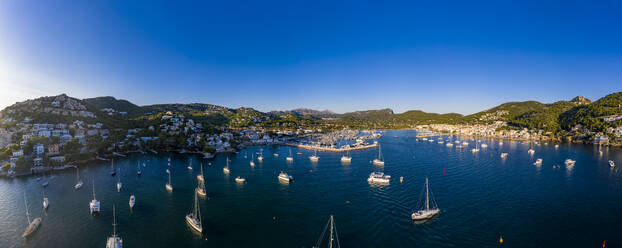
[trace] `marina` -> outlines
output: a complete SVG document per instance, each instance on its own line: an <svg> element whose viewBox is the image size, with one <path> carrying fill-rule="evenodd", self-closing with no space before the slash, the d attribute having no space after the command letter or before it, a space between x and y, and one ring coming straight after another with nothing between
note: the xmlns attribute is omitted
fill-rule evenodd
<svg viewBox="0 0 622 248"><path fill-rule="evenodd" d="M349 152L353 162L344 164L340 161L343 154L318 151L321 160L314 164L306 157L313 155L314 151L292 147L292 154L302 152L302 157L294 157L294 163L287 163L285 156L264 158L263 162L251 168L244 152L230 155L230 176L221 170L227 163L227 156L218 156L213 160L204 160L195 154L133 154L114 162L124 186L120 193L116 191L117 176L109 177L110 161L80 167L80 176L88 190L73 190L76 180L76 170L61 171L46 177L50 183L44 194L53 204L46 212L40 203L42 196L41 178L26 177L0 181L0 215L11 228L0 231L0 247L37 247L47 244L57 247L105 247L106 238L113 234L110 224L115 222L125 247L156 247L167 246L200 247L247 247L252 246L311 247L320 235L321 229L332 214L339 225L339 244L350 247L365 247L380 242L387 247L400 247L406 244L418 247L495 247L502 233L505 245L522 247L545 246L557 247L572 244L583 246L600 242L603 237L617 237L616 223L622 221L616 206L622 205L622 172L609 165L608 160L621 161L622 153L612 149L605 151L601 157L594 146L565 144L555 149L553 144L533 147L539 157L531 157L527 152L529 145L507 140L502 147L485 139L480 142L488 144L488 148L474 154L467 150L417 140L413 131L386 131L392 135L380 138L385 166L377 167L368 162L379 155L375 149ZM426 198L419 195L428 177L431 198L443 209L424 223L413 222L411 215ZM201 219L202 234L194 230L184 217L192 211L199 173L205 178L205 197L197 194ZM25 241L20 237L28 224L24 211L14 211L24 207L24 191L29 203L31 216L40 216L42 225ZM367 180L371 172L380 172L391 176L389 184L370 184ZM284 148L277 146L258 146L245 149L249 154L256 154L261 149L270 154ZM102 207L98 214L91 216L84 205L93 199ZM212 166L187 170L189 158ZM163 235L151 236L152 230L166 222L168 232ZM563 164L568 157L576 164L570 167L550 168L555 164ZM135 174L138 161L148 163L141 176ZM175 191L168 192L162 185L170 179L175 183ZM289 184L278 178L281 171L294 178ZM596 207L598 213L579 213L581 209ZM608 238L608 244L613 247L620 243L613 238ZM133 210L127 204L131 196L135 197ZM542 166L532 166L537 158L542 158ZM567 236L567 232L581 232L580 236ZM244 178L248 183L239 184L236 177ZM514 154L502 160L500 153ZM236 239L241 232L245 232L245 239ZM117 206L115 217L112 210L113 203ZM97 199L91 190L92 183L97 194ZM167 173L169 155L171 174ZM594 202L608 202L595 207Z"/></svg>

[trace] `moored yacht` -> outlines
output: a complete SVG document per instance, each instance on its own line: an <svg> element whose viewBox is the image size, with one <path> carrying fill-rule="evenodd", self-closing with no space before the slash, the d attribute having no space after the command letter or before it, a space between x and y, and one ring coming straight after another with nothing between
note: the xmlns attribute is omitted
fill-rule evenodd
<svg viewBox="0 0 622 248"><path fill-rule="evenodd" d="M130 209L133 209L135 205L135 200L136 202L135 196L132 194L130 197L129 201L129 205Z"/></svg>
<svg viewBox="0 0 622 248"><path fill-rule="evenodd" d="M540 158L538 158L533 164L537 166L543 165L542 164L542 159Z"/></svg>
<svg viewBox="0 0 622 248"><path fill-rule="evenodd" d="M77 180L75 186L74 184L74 189L79 189L83 186L83 182L80 180L79 167L76 166L77 172Z"/></svg>
<svg viewBox="0 0 622 248"><path fill-rule="evenodd" d="M292 162L293 161L293 157L291 151L291 147L289 150L289 155L290 156L286 157L286 161Z"/></svg>
<svg viewBox="0 0 622 248"><path fill-rule="evenodd" d="M169 172L168 177L168 181L165 186L166 190L170 192L174 191L173 190L173 187L171 183L171 175Z"/></svg>
<svg viewBox="0 0 622 248"><path fill-rule="evenodd" d="M348 163L352 161L352 157L350 155L348 150L347 154L342 156L341 158L341 162Z"/></svg>
<svg viewBox="0 0 622 248"><path fill-rule="evenodd" d="M199 205L198 196L195 190L192 212L187 214L185 217L185 219L189 226L194 230L200 233L202 233L203 228L201 218Z"/></svg>
<svg viewBox="0 0 622 248"><path fill-rule="evenodd" d="M535 152L535 150L533 149L529 149L528 152L529 155L533 155Z"/></svg>
<svg viewBox="0 0 622 248"><path fill-rule="evenodd" d="M313 150L315 151L314 154L315 155L310 156L309 159L314 162L317 162L319 160L319 156L317 156L317 150Z"/></svg>
<svg viewBox="0 0 622 248"><path fill-rule="evenodd" d="M564 162L567 167L571 167L575 165L576 161L571 159L566 159L565 162Z"/></svg>
<svg viewBox="0 0 622 248"><path fill-rule="evenodd" d="M390 183L390 179L391 177L390 175L386 175L382 172L372 172L368 178L367 181L370 183Z"/></svg>
<svg viewBox="0 0 622 248"><path fill-rule="evenodd" d="M249 163L251 167L254 167L255 165L254 159L254 155L253 153L251 159Z"/></svg>
<svg viewBox="0 0 622 248"><path fill-rule="evenodd" d="M119 171L118 181L116 185L118 193L119 191L120 193L120 191L122 187L122 183L120 177L120 168Z"/></svg>
<svg viewBox="0 0 622 248"><path fill-rule="evenodd" d="M489 146L487 144L483 143L481 145L482 148L486 148Z"/></svg>
<svg viewBox="0 0 622 248"><path fill-rule="evenodd" d="M426 176L425 190L426 194L425 205L424 207L416 211L414 211L411 215L412 220L422 220L430 218L438 214L440 211L436 203L432 197L432 202L430 202L430 198L429 187L428 179ZM430 207L430 203L432 203L432 207Z"/></svg>
<svg viewBox="0 0 622 248"><path fill-rule="evenodd" d="M111 159L111 166L110 173L109 171L110 176L115 176L116 174L116 170L114 168L114 159Z"/></svg>
<svg viewBox="0 0 622 248"><path fill-rule="evenodd" d="M282 171L278 176L279 181L288 182L288 183L292 181L293 179L293 177L289 175L285 172Z"/></svg>
<svg viewBox="0 0 622 248"><path fill-rule="evenodd" d="M229 159L228 157L226 161L226 165L227 166L223 167L223 171L225 174L229 174L230 173L229 164Z"/></svg>
<svg viewBox="0 0 622 248"><path fill-rule="evenodd" d="M612 168L615 167L615 164L613 160L609 160L608 162L611 168L612 166Z"/></svg>
<svg viewBox="0 0 622 248"><path fill-rule="evenodd" d="M26 195L24 192L24 198L26 210L26 214L28 222L28 226L27 227L22 235L23 238L26 238L38 229L41 223L41 218L35 218L32 222L30 219L30 215L28 209L28 205L26 199Z"/></svg>
<svg viewBox="0 0 622 248"><path fill-rule="evenodd" d="M501 153L500 157L503 158L507 158L508 154L509 153L504 153L506 152L502 153Z"/></svg>
<svg viewBox="0 0 622 248"><path fill-rule="evenodd" d="M109 237L108 238L106 244L106 248L122 248L123 244L123 242L121 238L116 234L116 212L114 204L113 207L113 235Z"/></svg>
<svg viewBox="0 0 622 248"><path fill-rule="evenodd" d="M239 176L235 178L235 181L238 183L245 183L246 181L246 179Z"/></svg>
<svg viewBox="0 0 622 248"><path fill-rule="evenodd" d="M373 160L372 163L375 165L380 166L384 166L384 163L383 156L382 156L380 144L378 144L378 157Z"/></svg>
<svg viewBox="0 0 622 248"><path fill-rule="evenodd" d="M94 179L93 182L93 199L91 200L89 204L90 212L92 214L99 213L100 211L100 202L96 199L95 195L94 184Z"/></svg>
<svg viewBox="0 0 622 248"><path fill-rule="evenodd" d="M142 172L140 166L140 162L137 162L137 174L138 176L142 175Z"/></svg>

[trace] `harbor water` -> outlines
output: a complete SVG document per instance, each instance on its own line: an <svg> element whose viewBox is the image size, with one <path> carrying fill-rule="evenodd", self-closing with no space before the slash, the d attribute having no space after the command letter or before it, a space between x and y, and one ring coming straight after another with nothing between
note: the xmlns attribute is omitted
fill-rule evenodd
<svg viewBox="0 0 622 248"><path fill-rule="evenodd" d="M380 140L385 166L375 166L370 163L379 154L376 149L351 151L352 163L340 163L340 153L318 152L319 162L311 162L308 157L314 152L291 147L294 162L286 162L290 146L262 146L250 147L235 154L220 154L212 161L190 154L135 154L115 159L115 168L119 168L122 185L121 193L116 190L117 177L109 176L110 162L98 161L79 167L84 186L78 190L73 189L76 179L76 171L71 169L44 176L39 181L35 176L0 180L0 247L105 247L106 238L113 233L112 206L116 205L117 234L123 239L124 247L309 247L315 244L330 216L333 214L341 247L601 247L605 240L608 247L622 247L622 149L562 143L556 149L553 143L534 145L535 155L529 156L529 143L510 141L480 140L489 145L476 153L470 152L476 142L468 139L469 147L462 149L417 139L415 131L386 131ZM207 197L199 198L204 234L197 234L186 224L184 216L191 211L200 163L204 166ZM426 223L414 223L409 216L420 200L426 176L441 213ZM31 217L42 217L41 228L26 240L20 237L27 225L24 203L24 192L28 200ZM393 176L389 185L370 185L366 178L375 170ZM97 200L101 201L102 213L90 216L88 204L92 197L93 181ZM165 190L167 161L170 155L173 191ZM253 167L249 165L250 157L262 148L265 159ZM280 171L288 172L295 179L287 185L276 179ZM43 189L51 205L46 212L42 206ZM131 194L136 195L136 207L130 211L128 203ZM231 159L229 175L222 173L227 157ZM567 168L563 163L568 158L576 160L576 166ZM141 176L137 176L137 163L146 163ZM246 184L235 183L236 176L246 177ZM619 167L610 168L607 160L614 160ZM542 166L532 165L537 158L543 158ZM463 138L443 136L443 140L454 140ZM502 151L509 154L506 159L499 158ZM194 170L186 169L191 160ZM49 181L49 187L40 186L45 181Z"/></svg>

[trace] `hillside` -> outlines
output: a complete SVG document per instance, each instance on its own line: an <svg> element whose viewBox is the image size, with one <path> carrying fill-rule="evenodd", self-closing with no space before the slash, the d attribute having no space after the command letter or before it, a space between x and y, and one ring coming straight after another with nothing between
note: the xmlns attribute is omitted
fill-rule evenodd
<svg viewBox="0 0 622 248"><path fill-rule="evenodd" d="M432 113L428 113L418 110L407 111L400 114L396 114L390 109L383 109L379 110L374 110L360 111L344 114L335 120L335 123L355 128L407 128L419 124L442 123L453 123L462 118L462 115L454 113L442 114Z"/></svg>
<svg viewBox="0 0 622 248"><path fill-rule="evenodd" d="M560 115L560 124L562 128L569 129L579 124L580 124L592 131L604 132L609 127L614 127L622 125L622 120L608 121L604 120L602 117L615 115L618 116L622 115L622 92L616 92L608 95L592 103L580 105Z"/></svg>
<svg viewBox="0 0 622 248"><path fill-rule="evenodd" d="M491 123L495 121L509 121L516 117L529 111L532 111L540 109L546 106L545 104L535 101L524 101L522 102L507 102L493 108L470 115L464 117L461 121L468 123Z"/></svg>
<svg viewBox="0 0 622 248"><path fill-rule="evenodd" d="M144 113L144 110L140 107L126 100L121 99L117 99L111 96L106 96L102 97L88 98L82 100L91 105L96 109L101 110L106 108L115 110L117 112L125 112L129 117L133 117L141 115ZM111 112L110 114L115 114Z"/></svg>

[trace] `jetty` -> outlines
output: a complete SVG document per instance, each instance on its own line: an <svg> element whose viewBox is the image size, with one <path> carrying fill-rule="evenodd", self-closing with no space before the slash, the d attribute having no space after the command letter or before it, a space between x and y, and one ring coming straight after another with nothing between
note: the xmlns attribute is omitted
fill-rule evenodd
<svg viewBox="0 0 622 248"><path fill-rule="evenodd" d="M374 148L378 146L378 145L379 144L375 143L364 145L353 146L347 147L342 147L338 148L334 147L330 147L316 146L300 144L286 143L281 143L281 145L291 146L301 148L303 149L314 150L332 152L343 152L359 150Z"/></svg>

